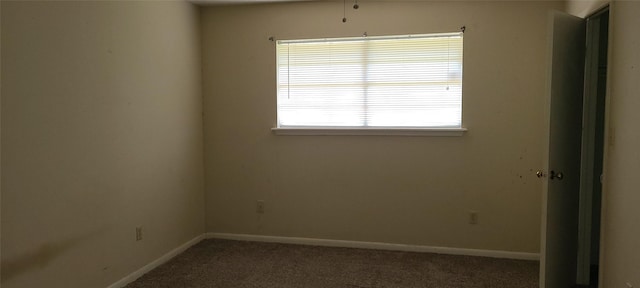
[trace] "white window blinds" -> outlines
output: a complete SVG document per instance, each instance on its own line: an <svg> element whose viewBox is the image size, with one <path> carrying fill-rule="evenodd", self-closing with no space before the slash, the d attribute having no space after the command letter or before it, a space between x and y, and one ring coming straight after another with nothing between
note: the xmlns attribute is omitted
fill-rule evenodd
<svg viewBox="0 0 640 288"><path fill-rule="evenodd" d="M461 128L462 91L463 33L442 34L302 40L277 41L277 66L278 86L277 99L278 127L322 127L359 128L392 127Z"/></svg>

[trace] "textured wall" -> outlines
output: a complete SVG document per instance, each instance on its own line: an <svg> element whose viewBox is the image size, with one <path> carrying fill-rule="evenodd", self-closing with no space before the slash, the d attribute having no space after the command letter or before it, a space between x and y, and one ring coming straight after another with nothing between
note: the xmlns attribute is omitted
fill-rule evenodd
<svg viewBox="0 0 640 288"><path fill-rule="evenodd" d="M603 287L640 287L640 253L637 248L640 241L640 229L636 222L639 216L636 206L640 201L638 190L640 180L637 176L640 171L640 154L637 149L640 145L640 133L637 126L639 119L637 109L640 105L640 86L637 81L640 77L640 36L635 29L640 26L640 1L618 1L575 0L566 2L566 11L579 16L587 16L604 5L610 4L610 23L607 109L608 113L606 130L607 140L605 156L601 241L601 283Z"/></svg>
<svg viewBox="0 0 640 288"><path fill-rule="evenodd" d="M79 2L12 2L2 1L2 271L2 287L7 288L30 287L105 287L198 235L204 231L202 132L200 69L199 14L197 8L185 2ZM135 242L135 226L143 226L144 240Z"/></svg>
<svg viewBox="0 0 640 288"><path fill-rule="evenodd" d="M640 227L637 222L640 216L636 205L640 202L640 179L638 175L640 171L640 137L638 107L640 107L640 53L640 35L636 30L640 25L640 1L613 1L611 9L610 44L609 107L609 144L605 167L605 184L603 194L603 233L602 260L604 287L627 287L626 282L640 288L640 252L637 247L640 242Z"/></svg>
<svg viewBox="0 0 640 288"><path fill-rule="evenodd" d="M566 2L566 12L581 17L586 17L605 6L612 1L604 0L570 0Z"/></svg>
<svg viewBox="0 0 640 288"><path fill-rule="evenodd" d="M547 36L547 14L552 8L564 9L562 2L502 2L462 1L428 2L363 2L359 10L347 9L347 23L342 23L342 4L335 2L272 4L204 8L202 12L203 80L205 111L205 175L207 231L398 243L538 253L540 237L541 182L533 174L543 165L544 124ZM463 123L470 130L462 137L337 136L274 136L270 130L276 123L275 46L268 38L286 39L373 35L410 34L457 31L464 24L467 28L464 40ZM479 225L468 225L469 210L479 211ZM256 214L255 200L265 200L265 214Z"/></svg>

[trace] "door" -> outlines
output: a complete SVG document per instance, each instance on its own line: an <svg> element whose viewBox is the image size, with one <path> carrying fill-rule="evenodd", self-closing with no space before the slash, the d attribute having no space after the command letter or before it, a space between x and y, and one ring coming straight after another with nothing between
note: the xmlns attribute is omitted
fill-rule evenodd
<svg viewBox="0 0 640 288"><path fill-rule="evenodd" d="M582 107L584 67L585 33L585 24L583 19L559 12L552 12L551 17L551 34L549 86L549 121L548 160L545 172L539 175L544 179L543 204L540 287L551 288L567 288L575 285L576 275L578 220L578 208L580 177L581 137Z"/></svg>

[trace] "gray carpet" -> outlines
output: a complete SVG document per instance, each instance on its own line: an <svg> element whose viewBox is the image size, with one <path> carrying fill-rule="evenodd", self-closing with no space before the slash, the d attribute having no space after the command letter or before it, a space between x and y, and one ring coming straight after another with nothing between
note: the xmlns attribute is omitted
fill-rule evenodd
<svg viewBox="0 0 640 288"><path fill-rule="evenodd" d="M511 260L480 257L445 255L437 254L310 246L221 240L204 240L173 259L130 284L125 288L194 287L246 288L252 287L269 288L330 288L334 287L347 288L379 288L383 287L412 288L428 288L479 287L538 288L538 261Z"/></svg>

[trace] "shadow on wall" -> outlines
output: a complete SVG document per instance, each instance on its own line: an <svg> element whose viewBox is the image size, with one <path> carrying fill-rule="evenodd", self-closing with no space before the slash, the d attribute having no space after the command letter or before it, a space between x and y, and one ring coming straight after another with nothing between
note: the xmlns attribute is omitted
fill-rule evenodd
<svg viewBox="0 0 640 288"><path fill-rule="evenodd" d="M99 233L95 232L93 233L87 234L61 241L45 243L41 245L36 249L13 258L7 260L2 263L1 272L1 282L5 282L30 271L44 268L51 262L75 246L92 238L95 238Z"/></svg>

